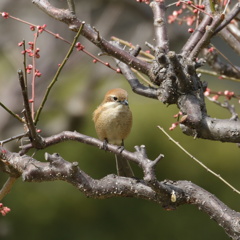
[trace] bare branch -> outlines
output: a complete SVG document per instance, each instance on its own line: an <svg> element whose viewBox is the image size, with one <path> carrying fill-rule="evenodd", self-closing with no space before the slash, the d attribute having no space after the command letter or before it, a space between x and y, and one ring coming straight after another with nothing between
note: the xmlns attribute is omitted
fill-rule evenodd
<svg viewBox="0 0 240 240"><path fill-rule="evenodd" d="M218 34L222 37L233 50L239 55L240 55L240 41L234 37L228 29L222 29Z"/></svg>
<svg viewBox="0 0 240 240"><path fill-rule="evenodd" d="M29 137L35 148L42 148L43 146L43 142L41 137L37 134L35 125L32 118L31 111L29 104L28 94L24 79L22 70L19 70L18 73L20 85L21 86L23 99L24 107L25 120L28 128L29 133Z"/></svg>
<svg viewBox="0 0 240 240"><path fill-rule="evenodd" d="M235 192L238 194L240 194L240 191L234 187L227 181L218 174L209 168L199 160L191 154L179 143L172 138L162 127L158 126L158 127L168 138L171 141L175 144L185 153L198 164L202 167L208 172L209 172L225 184L229 187Z"/></svg>
<svg viewBox="0 0 240 240"><path fill-rule="evenodd" d="M102 199L114 197L133 197L143 199L157 203L166 209L173 210L178 206L186 204L196 205L200 210L206 213L220 225L225 230L228 235L234 239L239 239L240 235L240 213L234 211L224 204L212 194L192 183L187 181L174 181L166 180L161 182L156 179L154 172L155 165L160 160L161 156L153 161L146 158L145 147L137 147L137 152L133 153L136 157L136 162L139 166L144 168L144 180L129 178L118 176L112 174L98 180L92 178L78 167L78 162L69 163L57 154L51 154L46 153L45 157L48 162L40 162L26 155L22 156L16 153L12 153L0 147L0 165L4 163L11 167L12 171L19 172L22 176L23 180L29 182L39 182L59 180L65 181L71 184L84 194L89 197Z"/></svg>
<svg viewBox="0 0 240 240"><path fill-rule="evenodd" d="M89 24L85 24L82 30L81 34L98 47L104 52L128 64L135 69L140 71L146 74L150 71L150 64L146 62L132 56L132 55L118 47L114 46L108 41L101 37L98 31L90 26ZM63 22L67 24L72 31L78 31L79 27L82 25L82 21L77 18L70 10L66 9L59 9L54 7L50 4L48 0L33 0L32 2L37 5L40 9L55 19Z"/></svg>
<svg viewBox="0 0 240 240"><path fill-rule="evenodd" d="M75 5L74 0L67 0L69 10L74 14L75 14Z"/></svg>
<svg viewBox="0 0 240 240"><path fill-rule="evenodd" d="M52 88L57 81L60 74L65 65L69 58L71 54L72 53L76 43L84 25L84 23L83 22L79 29L67 53L58 69L56 73L51 82L47 88L47 89L41 103L36 115L35 119L35 123L36 125L38 121L42 110L47 100L49 94Z"/></svg>
<svg viewBox="0 0 240 240"><path fill-rule="evenodd" d="M199 52L209 43L214 33L214 31L220 24L223 20L224 19L224 15L222 14L218 14L220 15L215 16L212 21L210 26L206 26L206 30L201 39L196 45L191 52L189 56L189 57L193 59L198 56Z"/></svg>
<svg viewBox="0 0 240 240"><path fill-rule="evenodd" d="M0 191L0 201L10 192L13 185L17 179L18 178L13 177L9 177L7 181L6 181L4 185Z"/></svg>
<svg viewBox="0 0 240 240"><path fill-rule="evenodd" d="M189 128L189 127L181 125L182 130L185 134L200 138L224 142L229 142L240 143L240 121L236 121L229 119L218 119L207 117L205 117L201 122L201 126L200 124L198 128L194 129Z"/></svg>
<svg viewBox="0 0 240 240"><path fill-rule="evenodd" d="M232 105L228 102L230 101L225 101L222 103L211 97L206 97L210 100L209 101L213 102L218 105L222 107L222 108L226 108L231 114L232 115L230 119L231 120L238 121L239 119L238 120L238 115L235 110L235 108L233 104Z"/></svg>
<svg viewBox="0 0 240 240"><path fill-rule="evenodd" d="M225 27L239 14L240 10L240 4L239 2L235 4L235 5L227 15L223 22L221 24L215 31L214 34L217 34L219 32Z"/></svg>
<svg viewBox="0 0 240 240"><path fill-rule="evenodd" d="M149 4L152 9L154 17L154 23L153 21L155 33L155 43L156 41L155 48L159 51L163 53L167 53L169 50L169 45L168 47L169 42L166 25L166 19L165 12L166 14L166 9L164 1L153 1Z"/></svg>
<svg viewBox="0 0 240 240"><path fill-rule="evenodd" d="M232 77L238 79L240 79L240 68L231 64L222 62L217 52L215 51L210 52L206 49L203 50L205 51L203 51L206 57L207 62L211 67L211 68L217 72L221 75L226 75L224 76Z"/></svg>
<svg viewBox="0 0 240 240"><path fill-rule="evenodd" d="M15 136L5 139L0 141L0 145L3 146L4 144L14 140L19 140L23 138L24 137L28 136L28 133L22 133L24 134L19 134Z"/></svg>
<svg viewBox="0 0 240 240"><path fill-rule="evenodd" d="M204 34L206 30L206 26L210 25L212 21L212 18L210 16L206 15L205 15L203 19L199 25L192 34L189 38L185 45L183 47L181 53L182 55L187 57L192 51L199 41L200 41Z"/></svg>
<svg viewBox="0 0 240 240"><path fill-rule="evenodd" d="M4 109L11 115L19 121L19 122L24 123L24 120L16 114L14 113L2 103L0 101L0 106Z"/></svg>
<svg viewBox="0 0 240 240"><path fill-rule="evenodd" d="M121 70L122 73L129 83L133 91L134 92L140 95L150 98L157 99L158 97L158 92L157 88L149 87L147 87L140 83L138 79L137 79L135 75L128 66L124 63L118 61L117 65Z"/></svg>

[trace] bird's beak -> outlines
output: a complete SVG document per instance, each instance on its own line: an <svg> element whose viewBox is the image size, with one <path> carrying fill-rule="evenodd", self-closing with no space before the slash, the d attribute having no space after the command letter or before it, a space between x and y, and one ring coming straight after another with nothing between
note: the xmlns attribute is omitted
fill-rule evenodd
<svg viewBox="0 0 240 240"><path fill-rule="evenodd" d="M128 105L128 101L126 99L122 101L119 101L119 103L124 105Z"/></svg>

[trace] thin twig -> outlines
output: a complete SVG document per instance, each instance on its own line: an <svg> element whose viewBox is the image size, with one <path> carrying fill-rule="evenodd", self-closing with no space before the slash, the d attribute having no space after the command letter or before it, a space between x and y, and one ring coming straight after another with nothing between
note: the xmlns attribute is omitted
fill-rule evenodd
<svg viewBox="0 0 240 240"><path fill-rule="evenodd" d="M226 101L222 102L218 101L212 97L206 96L208 99L210 101L222 107L223 108L227 109L231 114L233 116L229 119L236 121L238 120L238 115L235 110L235 107L232 103L232 105L228 102L230 101Z"/></svg>
<svg viewBox="0 0 240 240"><path fill-rule="evenodd" d="M238 3L236 3L236 4L232 9L227 15L221 25L215 30L214 35L221 31L224 27L228 25L232 20L233 19L239 14L240 10L240 2ZM226 7L224 11L224 13L227 7L227 4Z"/></svg>
<svg viewBox="0 0 240 240"><path fill-rule="evenodd" d="M230 2L230 0L228 0L226 5L225 6L225 10L224 8L223 14L225 14L227 9Z"/></svg>
<svg viewBox="0 0 240 240"><path fill-rule="evenodd" d="M16 114L14 113L2 103L0 101L0 106L4 109L11 115L15 118L22 123L25 123L25 121L20 117Z"/></svg>
<svg viewBox="0 0 240 240"><path fill-rule="evenodd" d="M214 171L209 168L199 160L192 155L182 146L169 135L161 126L158 126L158 127L169 139L171 141L175 144L185 153L192 159L196 162L202 167L213 175L229 187L235 192L239 194L240 196L240 191L235 188L228 182L218 174L214 172Z"/></svg>
<svg viewBox="0 0 240 240"><path fill-rule="evenodd" d="M83 28L84 24L84 22L79 29L79 30L74 39L68 52L63 60L56 73L53 79L47 88L47 89L43 98L42 103L41 103L39 108L36 114L35 121L35 123L36 125L39 120L39 118L42 110L47 100L49 94L52 88L57 81L60 74L63 68L70 56L75 46L79 36Z"/></svg>
<svg viewBox="0 0 240 240"><path fill-rule="evenodd" d="M217 52L219 54L231 65L233 69L234 69L238 72L240 73L239 69L235 67L235 66L222 52L216 48L216 46L211 43L210 44L213 48L214 46L214 48Z"/></svg>
<svg viewBox="0 0 240 240"><path fill-rule="evenodd" d="M227 75L221 75L216 72L205 69L197 69L197 72L200 73L207 74L213 76L220 77L222 77L218 79L225 80L229 80L237 82L240 82L240 79L235 78L226 76Z"/></svg>
<svg viewBox="0 0 240 240"><path fill-rule="evenodd" d="M19 134L15 136L8 138L4 140L2 140L0 141L0 145L3 146L3 144L4 144L11 141L16 140L16 139L19 140L24 137L28 135L28 133L21 133L23 134Z"/></svg>
<svg viewBox="0 0 240 240"><path fill-rule="evenodd" d="M13 185L17 179L18 178L10 177L9 177L4 185L0 191L0 201L9 193L12 188Z"/></svg>
<svg viewBox="0 0 240 240"><path fill-rule="evenodd" d="M119 43L124 45L130 48L131 48L135 49L136 47L136 46L129 42L119 38L113 36L112 35L111 40L119 42ZM141 50L139 54L140 55L147 57L145 58L147 59L142 59L143 60L145 61L150 60L154 60L155 58L152 54L145 51ZM139 58L140 60L141 58L140 56Z"/></svg>
<svg viewBox="0 0 240 240"><path fill-rule="evenodd" d="M13 16L12 15L8 15L10 16L8 17L12 19L28 25L31 26L36 27L34 28L38 28L38 25L36 25L21 19ZM45 28L42 30L52 35L58 39L60 39L65 42L69 44L71 43L65 39L58 34L56 34L49 30ZM0 12L1 15L3 13L1 12Z"/></svg>
<svg viewBox="0 0 240 240"><path fill-rule="evenodd" d="M140 78L147 84L150 86L155 87L155 85L151 82L138 71L132 68L131 70Z"/></svg>
<svg viewBox="0 0 240 240"><path fill-rule="evenodd" d="M36 148L42 148L43 145L42 138L37 134L35 125L34 124L32 117L31 110L29 104L28 94L27 90L25 86L25 82L22 70L18 70L18 75L20 84L22 91L23 100L24 108L25 119L29 132L29 136L33 144Z"/></svg>
<svg viewBox="0 0 240 240"><path fill-rule="evenodd" d="M68 7L69 9L72 13L73 14L75 14L75 7L74 0L67 0Z"/></svg>
<svg viewBox="0 0 240 240"><path fill-rule="evenodd" d="M23 49L23 60L24 74L25 86L26 90L28 86L27 85L27 74L28 76L27 72L26 59L26 44L25 40L22 41L23 45L22 43Z"/></svg>
<svg viewBox="0 0 240 240"><path fill-rule="evenodd" d="M36 72L36 55L35 57L36 50L36 46L38 35L39 35L37 31L34 35L33 49L32 64L33 68L32 66L32 90L31 107L32 119L34 119L35 111L35 88ZM27 88L27 85L24 87ZM25 81L26 83L26 80Z"/></svg>
<svg viewBox="0 0 240 240"><path fill-rule="evenodd" d="M31 114L31 110L29 104L28 94L25 84L25 82L22 70L19 69L18 71L18 75L21 88L22 92L23 100L24 109L25 109L24 113L26 116L26 122L28 126L29 130L34 126L34 125Z"/></svg>

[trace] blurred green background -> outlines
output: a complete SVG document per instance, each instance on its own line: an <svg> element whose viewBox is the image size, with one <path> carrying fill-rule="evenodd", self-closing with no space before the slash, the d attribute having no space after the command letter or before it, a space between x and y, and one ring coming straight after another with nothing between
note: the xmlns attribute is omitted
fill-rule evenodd
<svg viewBox="0 0 240 240"><path fill-rule="evenodd" d="M84 134L96 137L92 119L92 112L101 101L103 96L107 90L117 87L125 88L129 93L129 100L134 119L133 129L126 142L126 148L130 151L134 151L134 146L144 144L147 149L149 158L153 159L161 153L166 157L158 164L157 171L159 180L169 179L176 180L190 180L214 194L232 209L239 211L240 196L203 169L176 147L157 127L159 125L163 127L192 154L239 189L240 171L239 150L235 144L215 142L187 137L178 128L171 132L167 130L175 120L172 116L179 111L174 105L168 107L157 101L144 98L133 93L125 79L111 70L99 64L93 64L91 59L82 53L74 52L49 97L38 126L42 131L42 136L49 136L65 130L76 130ZM131 198L115 198L104 200L87 198L72 186L64 182L26 183L19 179L8 196L2 202L12 209L6 217L0 216L0 240L33 240L52 239L57 240L72 239L97 240L124 239L183 239L187 240L214 239L222 240L229 239L222 229L206 215L193 206L185 205L174 211L166 211L155 203ZM140 45L146 50L145 41L153 43L152 15L149 6L137 3L133 0L117 1L99 1L77 1L76 8L78 17L96 27L107 40L113 35ZM21 49L16 44L22 40L33 41L33 34L25 24L1 17L0 58L0 101L20 115L23 108L16 71L22 67ZM34 158L44 162L44 152L52 153L57 152L68 161L78 161L80 168L95 178L100 178L108 174L116 172L113 155L87 145L71 142L66 142L35 153ZM36 105L40 102L46 88L67 51L69 46L43 32L37 41L41 57L37 61L37 67L42 73L42 77L36 80ZM38 25L47 24L48 29L72 41L74 34L68 30L67 26L52 19L42 12L28 0L1 0L0 11L5 11L14 16ZM23 133L23 127L4 110L0 108L0 140ZM178 51L187 39L186 26L169 25L169 36L171 40L171 49ZM239 84L203 75L202 80L207 81L210 88L216 91L230 90L239 94ZM230 114L225 110L207 101L208 111L212 117L229 118ZM216 38L214 43L236 64L237 58L220 39ZM100 51L81 37L80 41L84 44L86 49L96 55ZM17 151L20 143L15 142L5 145L10 151ZM58 7L66 7L65 0L50 1ZM138 178L142 176L140 169L132 164ZM6 181L7 175L0 173L0 184ZM239 113L239 104L234 100L230 102L234 104ZM106 57L102 57L106 61L112 61Z"/></svg>

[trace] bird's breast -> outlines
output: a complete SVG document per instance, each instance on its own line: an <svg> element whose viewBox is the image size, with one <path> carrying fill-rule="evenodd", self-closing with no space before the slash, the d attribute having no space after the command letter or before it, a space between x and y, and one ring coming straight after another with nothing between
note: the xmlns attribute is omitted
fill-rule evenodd
<svg viewBox="0 0 240 240"><path fill-rule="evenodd" d="M104 104L95 121L95 125L97 133L100 139L105 140L103 139L107 139L109 143L111 143L117 145L121 145L122 141L123 140L127 137L130 132L132 125L132 114L128 106L120 104L112 103L108 103L110 104Z"/></svg>

